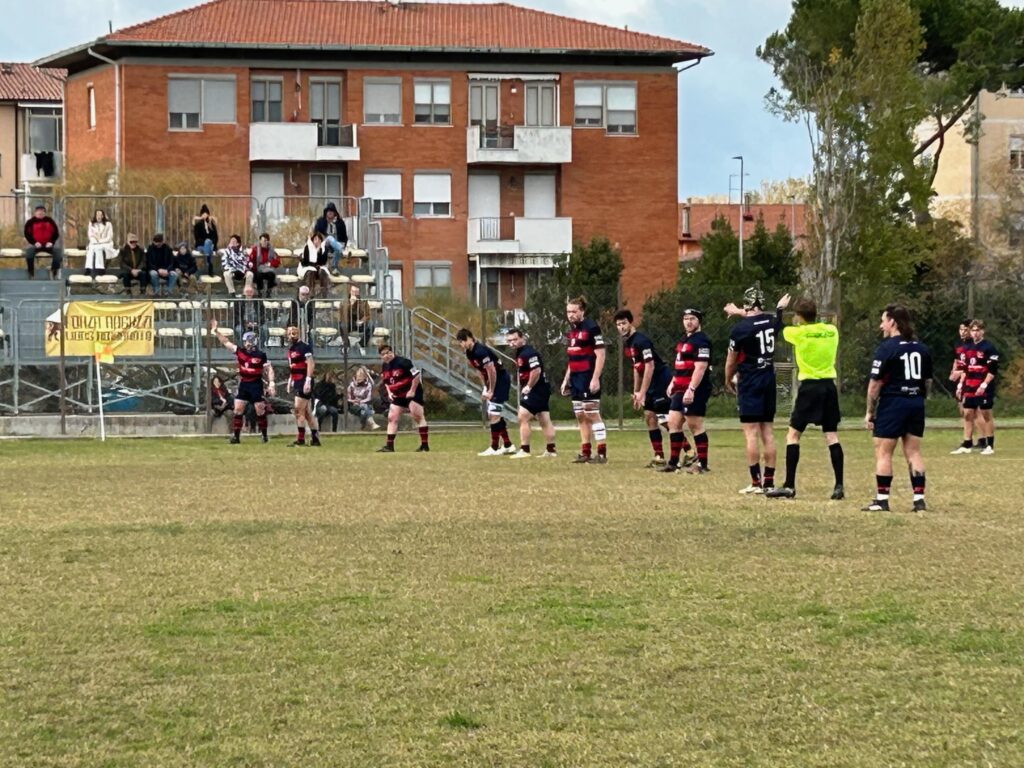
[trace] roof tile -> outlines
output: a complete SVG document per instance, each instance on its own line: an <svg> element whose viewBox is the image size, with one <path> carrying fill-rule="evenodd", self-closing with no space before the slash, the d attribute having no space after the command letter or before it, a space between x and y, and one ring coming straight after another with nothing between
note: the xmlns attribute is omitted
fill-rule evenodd
<svg viewBox="0 0 1024 768"><path fill-rule="evenodd" d="M66 69L41 69L25 63L1 63L0 68L0 101L62 101L62 82L66 77Z"/></svg>

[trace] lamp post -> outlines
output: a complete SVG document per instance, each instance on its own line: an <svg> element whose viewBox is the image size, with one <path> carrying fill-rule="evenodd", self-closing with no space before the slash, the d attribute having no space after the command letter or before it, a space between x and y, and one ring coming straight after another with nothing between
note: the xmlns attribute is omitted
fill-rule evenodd
<svg viewBox="0 0 1024 768"><path fill-rule="evenodd" d="M739 233L739 267L742 272L744 264L744 206L745 202L744 195L744 159L742 155L732 157L735 160L739 160L740 164L740 200Z"/></svg>

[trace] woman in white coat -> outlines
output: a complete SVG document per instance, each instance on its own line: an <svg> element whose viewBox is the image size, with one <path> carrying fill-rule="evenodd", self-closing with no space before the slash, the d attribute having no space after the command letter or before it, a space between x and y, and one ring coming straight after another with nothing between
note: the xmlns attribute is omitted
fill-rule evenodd
<svg viewBox="0 0 1024 768"><path fill-rule="evenodd" d="M106 261L113 258L117 252L113 244L113 229L103 209L96 209L88 227L88 245L85 260L85 274L91 276L105 275L105 265Z"/></svg>

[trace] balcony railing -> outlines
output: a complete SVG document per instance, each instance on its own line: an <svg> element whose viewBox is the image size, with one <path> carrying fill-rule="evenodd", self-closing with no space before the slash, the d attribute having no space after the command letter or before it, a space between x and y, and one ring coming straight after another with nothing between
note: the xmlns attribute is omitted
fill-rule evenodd
<svg viewBox="0 0 1024 768"><path fill-rule="evenodd" d="M252 123L249 130L250 160L293 161L315 162L320 161L358 161L360 157L357 135L357 125L342 125L319 122L303 123Z"/></svg>
<svg viewBox="0 0 1024 768"><path fill-rule="evenodd" d="M560 254L572 252L572 219L564 217L558 218L533 218L505 216L472 218L468 220L467 237L467 253L474 254Z"/></svg>
<svg viewBox="0 0 1024 768"><path fill-rule="evenodd" d="M572 129L568 127L548 126L497 125L490 124L470 126L467 130L467 163L522 163L539 164L572 162Z"/></svg>

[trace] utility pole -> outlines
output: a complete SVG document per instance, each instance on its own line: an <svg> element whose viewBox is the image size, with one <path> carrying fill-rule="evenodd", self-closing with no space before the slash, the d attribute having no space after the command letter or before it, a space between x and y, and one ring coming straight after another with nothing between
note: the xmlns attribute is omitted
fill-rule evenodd
<svg viewBox="0 0 1024 768"><path fill-rule="evenodd" d="M742 155L732 157L735 160L739 160L740 164L739 183L740 192L739 227L738 233L739 239L739 268L742 272L744 264L744 208L745 204L744 189L744 159Z"/></svg>

